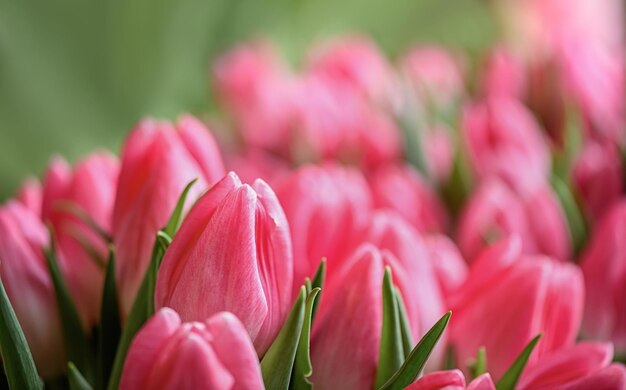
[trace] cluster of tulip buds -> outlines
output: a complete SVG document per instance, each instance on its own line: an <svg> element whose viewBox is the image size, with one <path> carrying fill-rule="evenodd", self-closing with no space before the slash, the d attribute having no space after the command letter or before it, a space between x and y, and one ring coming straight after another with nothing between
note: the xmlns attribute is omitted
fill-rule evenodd
<svg viewBox="0 0 626 390"><path fill-rule="evenodd" d="M417 45L392 62L365 36L348 36L314 46L299 67L290 66L268 40L240 44L211 64L211 85L220 109L211 118L183 115L175 122L142 119L130 132L119 155L99 150L72 164L54 156L41 179L29 178L0 209L0 342L5 382L13 389L236 389L626 389L626 195L624 191L625 70L622 47L601 33L595 34L568 20L541 29L541 4L521 8L535 23L510 23L511 36L478 60L435 45ZM504 18L513 10L501 6Z"/></svg>

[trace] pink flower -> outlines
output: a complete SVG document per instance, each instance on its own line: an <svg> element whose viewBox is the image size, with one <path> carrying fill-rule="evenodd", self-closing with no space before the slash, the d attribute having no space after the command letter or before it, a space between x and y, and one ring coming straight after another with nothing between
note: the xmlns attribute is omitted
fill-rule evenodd
<svg viewBox="0 0 626 390"><path fill-rule="evenodd" d="M185 186L193 179L198 179L188 197L188 204L192 203L200 193L223 176L224 170L219 151L211 135L200 121L190 116L182 116L176 126L166 122L158 122L148 119L141 122L132 132L126 141L122 153L122 163L113 216L113 235L117 258L117 280L123 312L127 313L130 309L149 262L156 232L165 225Z"/></svg>
<svg viewBox="0 0 626 390"><path fill-rule="evenodd" d="M43 196L42 191L42 187L40 183L37 179L33 178L27 178L22 184L15 195L15 199L24 205L36 215L41 215L42 199Z"/></svg>
<svg viewBox="0 0 626 390"><path fill-rule="evenodd" d="M375 208L395 210L421 232L441 232L445 230L447 225L447 216L444 208L434 191L413 167L406 165L387 165L373 172L369 179L374 201Z"/></svg>
<svg viewBox="0 0 626 390"><path fill-rule="evenodd" d="M489 374L487 373L481 375L472 380L466 387L466 382L463 374L460 370L456 369L454 370L433 372L423 376L413 383L405 388L408 390L489 390L495 390L495 386Z"/></svg>
<svg viewBox="0 0 626 390"><path fill-rule="evenodd" d="M252 182L259 178L272 185L291 173L291 166L289 162L261 148L247 148L244 150L225 152L225 157L226 170L235 172L240 177L243 182Z"/></svg>
<svg viewBox="0 0 626 390"><path fill-rule="evenodd" d="M277 186L276 192L289 222L294 252L294 295L298 292L305 278L314 276L322 257L328 258L329 264L337 263L346 250L347 239L352 232L360 228L368 222L372 207L370 191L362 175L359 171L332 165L320 166L309 165L299 169L283 179Z"/></svg>
<svg viewBox="0 0 626 390"><path fill-rule="evenodd" d="M467 105L463 111L462 126L462 132L470 161L474 171L479 178L495 176L503 180L517 192L523 194L531 191L546 182L550 171L550 155L548 147L539 127L529 111L519 102L512 99L492 98L483 102Z"/></svg>
<svg viewBox="0 0 626 390"><path fill-rule="evenodd" d="M436 183L447 183L453 166L455 154L455 149L454 142L452 138L452 130L443 124L439 124L430 128L424 138L424 154L429 173Z"/></svg>
<svg viewBox="0 0 626 390"><path fill-rule="evenodd" d="M242 183L234 173L230 173L198 200L184 221L164 257L158 274L155 291L155 304L157 308L170 307L177 311L184 321L196 321L210 316L219 311L231 311L240 319L246 328L260 356L264 354L280 330L291 308L293 272L292 250L288 224L283 211L272 189L260 179L251 186Z"/></svg>
<svg viewBox="0 0 626 390"><path fill-rule="evenodd" d="M454 345L459 365L464 366L476 353L481 346L485 346L489 362L489 370L497 379L501 376L531 339L540 333L544 334L530 360L531 364L546 354L572 344L577 336L582 316L584 293L582 274L576 267L570 264L554 262L543 256L521 255L521 243L518 237L512 237L485 250L475 262L464 285L451 300L454 317L450 325L450 341Z"/></svg>
<svg viewBox="0 0 626 390"><path fill-rule="evenodd" d="M382 324L382 285L385 265L392 267L394 281L405 300L409 298L409 287L410 281L393 255L386 251L380 251L371 245L367 244L358 248L342 267L327 280L326 287L320 301L313 326L311 338L311 356L313 371L311 381L316 388L333 388L339 383L344 390L373 388L377 368Z"/></svg>
<svg viewBox="0 0 626 390"><path fill-rule="evenodd" d="M443 295L446 300L455 293L467 278L468 271L468 267L459 250L452 240L444 235L431 235L425 237L424 241L429 254L429 259L433 268Z"/></svg>
<svg viewBox="0 0 626 390"><path fill-rule="evenodd" d="M492 51L487 59L483 75L481 80L483 92L486 96L519 99L523 99L526 93L527 81L527 76L525 66L522 60L510 50L503 48L497 48Z"/></svg>
<svg viewBox="0 0 626 390"><path fill-rule="evenodd" d="M588 337L600 340L612 340L619 353L626 352L626 243L623 238L626 233L626 201L622 200L611 208L605 215L598 225L586 249L581 257L580 264L584 275L587 293L586 298L585 317L583 325L583 332Z"/></svg>
<svg viewBox="0 0 626 390"><path fill-rule="evenodd" d="M68 207L77 209L80 213L84 213L106 233L111 235L112 216L119 171L119 161L108 152L98 152L87 156L79 161L73 169L62 158L58 157L51 161L44 180L43 191L42 217L45 222L51 223L57 243L61 268L64 274L84 325L88 331L99 321L101 296L104 278L103 268L108 255L108 247L103 237Z"/></svg>
<svg viewBox="0 0 626 390"><path fill-rule="evenodd" d="M137 334L129 349L121 379L120 389L178 389L182 388L213 389L264 389L259 362L246 330L235 316L227 312L217 313L202 322L183 322L176 312L167 308L163 308L155 314Z"/></svg>
<svg viewBox="0 0 626 390"><path fill-rule="evenodd" d="M48 245L48 234L45 227L37 215L17 201L11 200L0 208L0 273L5 288L27 340L40 375L45 378L50 378L62 372L65 367L63 341L55 294L42 249Z"/></svg>

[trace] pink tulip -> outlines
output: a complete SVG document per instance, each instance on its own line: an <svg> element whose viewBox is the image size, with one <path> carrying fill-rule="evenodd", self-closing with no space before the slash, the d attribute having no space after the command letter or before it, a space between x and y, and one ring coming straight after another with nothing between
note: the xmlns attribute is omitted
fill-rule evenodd
<svg viewBox="0 0 626 390"><path fill-rule="evenodd" d="M309 165L299 169L278 183L276 192L289 222L294 252L294 296L298 292L306 277L313 277L323 256L332 264L339 261L346 250L347 239L352 232L363 227L368 222L372 206L370 191L362 175L359 171L332 165L322 166Z"/></svg>
<svg viewBox="0 0 626 390"><path fill-rule="evenodd" d="M485 250L473 265L466 283L451 300L454 317L450 325L450 339L455 348L458 364L463 366L474 357L481 346L485 346L489 362L489 370L497 379L501 376L531 339L539 333L544 334L530 360L531 364L551 352L573 344L577 335L582 317L584 290L582 275L576 267L570 264L554 262L543 256L522 255L519 238L513 237Z"/></svg>
<svg viewBox="0 0 626 390"><path fill-rule="evenodd" d="M47 231L39 217L20 203L12 200L0 207L0 276L27 340L40 375L45 378L50 378L62 372L65 367L63 343L55 293L43 253L43 248L49 245Z"/></svg>
<svg viewBox="0 0 626 390"><path fill-rule="evenodd" d="M424 155L429 173L436 183L446 183L448 180L453 167L455 151L454 141L452 137L452 130L443 124L438 124L428 130L427 134L424 138Z"/></svg>
<svg viewBox="0 0 626 390"><path fill-rule="evenodd" d="M446 300L455 293L467 278L468 271L468 267L459 250L451 239L444 235L432 235L425 237L425 241L426 247L429 253L429 259L433 268L443 295Z"/></svg>
<svg viewBox="0 0 626 390"><path fill-rule="evenodd" d="M429 233L445 231L447 224L447 217L445 209L433 190L419 174L415 169L407 165L387 165L373 172L369 179L374 201L375 208L395 210L421 232Z"/></svg>
<svg viewBox="0 0 626 390"><path fill-rule="evenodd" d="M559 389L578 386L582 383L594 383L588 381L601 373L603 369L609 366L613 357L613 349L611 344L605 343L581 343L574 346L564 348L547 355L525 368L518 384L518 389ZM602 388L596 385L589 388Z"/></svg>
<svg viewBox="0 0 626 390"><path fill-rule="evenodd" d="M503 48L497 48L492 51L487 59L486 64L482 78L482 88L485 96L519 99L523 99L526 92L527 77L525 65L519 57L510 50Z"/></svg>
<svg viewBox="0 0 626 390"><path fill-rule="evenodd" d="M240 177L243 182L252 182L258 178L263 180L272 186L283 178L291 173L291 166L289 162L261 148L247 148L244 150L225 152L224 154L226 169L234 172Z"/></svg>
<svg viewBox="0 0 626 390"><path fill-rule="evenodd" d="M568 226L564 214L556 197L549 187L543 186L537 187L533 192L522 197L516 194L499 180L485 180L472 195L462 212L457 229L457 236L459 247L467 261L472 262L475 256L488 244L494 240L516 234L522 238L524 253L535 254L545 254L559 260L565 260L569 259L571 248Z"/></svg>
<svg viewBox="0 0 626 390"><path fill-rule="evenodd" d="M15 199L24 205L36 215L41 215L42 199L43 196L42 191L42 187L40 183L37 179L33 178L27 178L22 184L15 195Z"/></svg>
<svg viewBox="0 0 626 390"><path fill-rule="evenodd" d="M588 142L583 148L575 163L572 174L573 183L581 197L588 214L594 222L599 221L604 214L612 205L618 201L623 190L623 171L618 148L611 143L604 143Z"/></svg>
<svg viewBox="0 0 626 390"><path fill-rule="evenodd" d="M157 308L170 307L177 311L184 321L196 321L210 316L219 311L231 311L241 320L249 333L260 356L264 354L281 328L291 308L293 269L292 250L288 224L283 211L273 191L265 182L258 180L251 186L242 183L234 173L230 173L198 200L183 223L164 257L158 274L155 291L155 304Z"/></svg>
<svg viewBox="0 0 626 390"><path fill-rule="evenodd" d="M311 356L313 371L311 381L316 388L334 388L339 383L343 389L365 389L372 388L375 380L380 344L380 336L382 325L382 284L385 265L391 266L393 273L393 278L404 299L408 299L410 281L393 255L386 251L380 251L368 243L358 248L342 267L327 280L326 287L320 301L313 326L311 338Z"/></svg>
<svg viewBox="0 0 626 390"><path fill-rule="evenodd" d="M120 383L120 389L244 389L264 389L259 363L253 346L241 322L233 314L226 312L219 312L202 322L183 322L176 312L168 308L163 308L156 313L137 334L130 347L126 360Z"/></svg>
<svg viewBox="0 0 626 390"><path fill-rule="evenodd" d="M550 171L550 156L548 146L536 122L528 110L519 102L513 99L497 98L492 98L483 102L467 105L463 111L462 126L462 132L470 161L474 171L479 178L495 176L503 180L517 192L523 194L530 192L546 182Z"/></svg>
<svg viewBox="0 0 626 390"><path fill-rule="evenodd" d="M454 370L433 372L424 376L405 388L408 390L489 390L495 390L495 386L488 372L477 377L466 386L466 382L463 374L460 370L456 369Z"/></svg>
<svg viewBox="0 0 626 390"><path fill-rule="evenodd" d="M581 267L584 275L587 293L586 298L585 317L583 325L583 332L588 337L599 340L612 340L618 352L622 353L626 352L626 243L623 238L626 231L626 201L622 200L607 212L598 225L591 239L580 260Z"/></svg>
<svg viewBox="0 0 626 390"><path fill-rule="evenodd" d="M570 390L603 389L622 389L626 388L626 367L622 364L612 364L580 380L570 384L564 387L565 389Z"/></svg>
<svg viewBox="0 0 626 390"><path fill-rule="evenodd" d="M122 163L113 216L113 235L117 256L117 280L123 312L127 313L130 309L149 263L156 232L165 225L185 186L193 179L198 179L188 197L188 204L192 203L200 193L223 176L224 172L220 155L213 138L201 122L190 116L182 116L176 126L170 123L144 120L135 128L126 141L122 154Z"/></svg>
<svg viewBox="0 0 626 390"><path fill-rule="evenodd" d="M51 162L44 181L43 194L42 217L45 222L51 223L57 243L61 268L64 274L84 325L88 330L98 322L104 275L103 267L108 255L108 248L104 238L68 207L75 209L81 213L85 213L106 233L111 234L112 215L119 171L119 164L116 158L107 152L98 152L81 159L72 170L60 156Z"/></svg>

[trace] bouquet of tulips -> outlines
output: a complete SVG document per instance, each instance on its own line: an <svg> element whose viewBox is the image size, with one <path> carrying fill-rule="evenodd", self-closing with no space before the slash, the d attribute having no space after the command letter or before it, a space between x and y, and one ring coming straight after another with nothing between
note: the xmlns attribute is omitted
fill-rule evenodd
<svg viewBox="0 0 626 390"><path fill-rule="evenodd" d="M436 45L416 45L392 62L364 35L345 36L314 46L298 68L289 66L269 40L255 40L235 47L212 64L211 82L218 106L208 116L183 115L175 122L143 119L130 132L118 156L99 150L70 165L61 157L53 158L41 180L30 178L0 209L0 341L5 383L13 389L313 389L626 389L626 300L626 196L624 192L625 67L621 31L601 17L596 24L579 22L591 11L572 1L571 15L555 21L551 1L507 2L499 7L503 18L516 15L501 43L476 59Z"/></svg>

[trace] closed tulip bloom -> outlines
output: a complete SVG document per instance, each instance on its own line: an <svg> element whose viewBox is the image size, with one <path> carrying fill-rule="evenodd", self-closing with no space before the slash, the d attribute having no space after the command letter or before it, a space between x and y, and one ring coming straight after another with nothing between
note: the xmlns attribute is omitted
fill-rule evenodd
<svg viewBox="0 0 626 390"><path fill-rule="evenodd" d="M580 264L584 275L587 293L586 298L585 316L583 326L583 332L587 337L599 340L612 340L619 355L626 352L626 243L623 238L626 233L626 201L622 200L609 210L598 225L587 247L581 257Z"/></svg>
<svg viewBox="0 0 626 390"><path fill-rule="evenodd" d="M450 339L455 348L459 364L463 365L475 356L478 349L484 345L489 359L489 371L498 379L512 363L529 341L539 333L544 334L530 360L531 364L546 354L573 344L577 335L582 317L584 293L584 286L580 270L571 264L558 263L543 256L522 255L519 238L512 237L489 248L476 260L465 284L452 299L452 309L455 315L450 327Z"/></svg>
<svg viewBox="0 0 626 390"><path fill-rule="evenodd" d="M0 208L0 276L17 317L25 335L40 375L45 378L50 378L62 372L65 367L63 341L54 290L42 249L49 244L47 230L37 215L17 201L11 200Z"/></svg>
<svg viewBox="0 0 626 390"><path fill-rule="evenodd" d="M199 199L182 224L164 257L158 274L155 291L155 303L157 308L170 307L177 311L184 321L198 321L220 311L230 311L240 319L249 333L260 356L264 354L281 328L291 308L293 269L292 250L288 224L283 211L273 191L265 182L258 180L252 185L243 184L234 173L230 173Z"/></svg>
<svg viewBox="0 0 626 390"><path fill-rule="evenodd" d="M369 179L374 201L375 208L395 210L421 232L426 233L438 233L446 230L447 223L447 217L445 209L434 191L415 169L407 165L387 165L373 172Z"/></svg>
<svg viewBox="0 0 626 390"><path fill-rule="evenodd" d="M33 178L27 178L22 184L15 195L15 199L21 203L29 209L36 215L41 215L42 199L43 195L42 191L42 187L40 183L37 179Z"/></svg>
<svg viewBox="0 0 626 390"><path fill-rule="evenodd" d="M141 122L132 132L126 141L122 153L122 164L113 215L113 236L117 255L116 274L122 308L125 313L129 311L142 280L150 258L157 231L165 225L185 186L194 179L198 180L192 188L188 198L188 204L192 203L202 191L222 177L224 173L223 163L214 140L202 123L190 116L183 116L176 125L165 122L158 122L148 119Z"/></svg>
<svg viewBox="0 0 626 390"><path fill-rule="evenodd" d="M97 152L80 160L73 169L61 158L53 159L44 180L42 214L43 221L51 223L57 243L61 268L64 273L85 328L89 329L97 323L99 317L102 287L104 278L104 265L108 250L105 238L75 212L85 214L107 234L111 234L112 215L119 171L119 164L116 158L108 152Z"/></svg>
<svg viewBox="0 0 626 390"><path fill-rule="evenodd" d="M481 80L483 92L486 96L520 99L524 98L526 92L527 82L527 70L522 60L513 51L502 48L497 48L492 51L487 59Z"/></svg>
<svg viewBox="0 0 626 390"><path fill-rule="evenodd" d="M466 382L463 374L460 370L456 369L455 370L441 371L433 372L423 376L413 383L405 388L408 390L489 390L495 390L495 385L488 372L477 377L466 386Z"/></svg>
<svg viewBox="0 0 626 390"><path fill-rule="evenodd" d="M309 165L301 168L284 178L277 186L276 193L285 212L290 227L294 253L294 284L293 294L297 294L305 278L314 276L322 257L326 258L331 266L335 264L345 252L349 235L354 231L360 229L368 222L372 207L370 191L362 175L359 171L332 165L322 166Z"/></svg>
<svg viewBox="0 0 626 390"><path fill-rule="evenodd" d="M120 383L120 389L213 389L217 390L246 389L264 389L259 363L253 346L242 324L232 313L220 312L201 322L183 322L176 312L168 308L163 308L154 315L135 336L127 355Z"/></svg>
<svg viewBox="0 0 626 390"><path fill-rule="evenodd" d="M382 285L385 266L391 266L394 282L404 299L408 298L408 284L411 283L395 257L386 251L381 251L370 244L365 244L357 249L334 275L330 275L320 301L313 326L311 337L311 356L313 373L310 379L315 388L335 388L339 383L343 389L368 389L374 387L380 344L380 335L382 327Z"/></svg>
<svg viewBox="0 0 626 390"><path fill-rule="evenodd" d="M429 259L433 268L443 295L446 300L457 291L467 278L468 271L468 267L459 250L452 240L448 237L444 235L431 235L425 237L424 241L429 254Z"/></svg>
<svg viewBox="0 0 626 390"><path fill-rule="evenodd" d="M524 194L533 190L546 182L550 171L550 156L548 146L538 125L529 111L519 102L513 99L505 98L491 98L481 102L469 104L464 108L462 116L462 132L470 162L474 171L479 178L495 176L503 180L518 193Z"/></svg>

